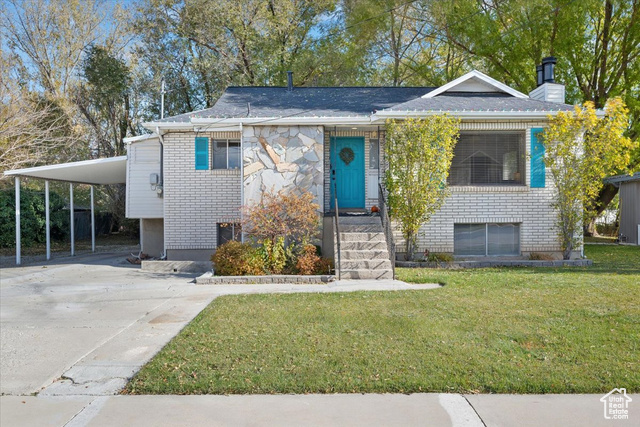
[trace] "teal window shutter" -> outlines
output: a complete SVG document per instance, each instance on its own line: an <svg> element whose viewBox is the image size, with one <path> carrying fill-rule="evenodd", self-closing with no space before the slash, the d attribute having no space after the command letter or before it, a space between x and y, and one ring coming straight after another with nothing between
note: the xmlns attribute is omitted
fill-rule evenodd
<svg viewBox="0 0 640 427"><path fill-rule="evenodd" d="M530 188L545 188L545 165L544 161L545 149L542 138L544 130L543 128L533 128L531 131L531 171Z"/></svg>
<svg viewBox="0 0 640 427"><path fill-rule="evenodd" d="M195 170L209 170L209 139L206 137L195 137Z"/></svg>

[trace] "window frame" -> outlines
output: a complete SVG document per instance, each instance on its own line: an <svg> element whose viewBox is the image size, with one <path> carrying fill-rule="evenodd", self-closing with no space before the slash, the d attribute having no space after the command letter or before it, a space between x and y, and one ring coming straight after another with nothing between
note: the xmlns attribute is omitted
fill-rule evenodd
<svg viewBox="0 0 640 427"><path fill-rule="evenodd" d="M520 154L516 159L516 171L520 176L520 182L509 182L505 180L501 180L496 182L482 183L473 183L453 184L451 181L452 173L454 169L455 155L455 147L454 150L454 157L452 160L447 181L448 186L453 187L527 187L527 153L526 130L507 130L485 131L471 131L461 131L456 147L460 144L462 136L467 135L494 135L498 134L507 135L517 135L519 139L519 145L518 149ZM504 176L504 155L510 152L505 152L501 161L502 171L501 176ZM473 179L470 176L470 181Z"/></svg>
<svg viewBox="0 0 640 427"><path fill-rule="evenodd" d="M241 168L242 157L241 146L241 140L233 138L211 138L211 160L212 170L240 170ZM224 148L225 152L225 167L216 167L216 156L217 144L220 142L224 142L225 146ZM229 153L230 143L237 144L238 150L238 167L229 168L230 162L230 157Z"/></svg>
<svg viewBox="0 0 640 427"><path fill-rule="evenodd" d="M474 223L454 223L454 256L461 257L495 257L518 256L522 255L521 242L521 229L522 223L512 222L505 222L501 223L493 222L478 222ZM455 229L456 225L484 225L484 254L456 254L455 245ZM501 226L508 225L517 226L517 234L518 240L516 253L510 254L489 254L489 227L493 225Z"/></svg>
<svg viewBox="0 0 640 427"><path fill-rule="evenodd" d="M216 224L217 226L216 230L217 232L217 247L218 247L229 241L235 241L242 242L242 228L240 223L234 222L220 222ZM227 227L231 226L232 239L221 243L221 234L222 236L221 230Z"/></svg>
<svg viewBox="0 0 640 427"><path fill-rule="evenodd" d="M369 138L369 162L368 169L374 171L380 171L380 137L374 138Z"/></svg>

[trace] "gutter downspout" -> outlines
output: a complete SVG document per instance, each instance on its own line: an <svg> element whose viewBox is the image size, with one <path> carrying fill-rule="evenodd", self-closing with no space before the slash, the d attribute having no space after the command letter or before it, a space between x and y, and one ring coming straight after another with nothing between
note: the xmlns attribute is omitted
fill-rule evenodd
<svg viewBox="0 0 640 427"><path fill-rule="evenodd" d="M156 133L158 136L159 142L161 147L160 154L160 180L159 184L160 188L163 188L163 181L164 183L163 174L163 160L164 142L162 134L161 134L158 126L156 126ZM161 197L163 196L158 196Z"/></svg>
<svg viewBox="0 0 640 427"><path fill-rule="evenodd" d="M241 177L240 175L241 193L241 208L244 203L244 144L243 127L243 123L241 120L239 124L240 128L240 147L241 151L240 156L241 163L240 167L240 171ZM245 241L245 233L243 228L241 228L241 242L244 243ZM240 213L241 219L242 224L244 217L243 219L244 214L242 208L241 209Z"/></svg>
<svg viewBox="0 0 640 427"><path fill-rule="evenodd" d="M156 126L156 132L160 145L160 173L159 186L162 190L162 193L157 196L163 198L164 194L164 190L163 186L164 182L163 154L164 150L164 142L162 134L161 134L158 126ZM164 220L166 216L165 206L163 202L163 251L161 255L161 259L167 259L166 242L166 227L164 227Z"/></svg>

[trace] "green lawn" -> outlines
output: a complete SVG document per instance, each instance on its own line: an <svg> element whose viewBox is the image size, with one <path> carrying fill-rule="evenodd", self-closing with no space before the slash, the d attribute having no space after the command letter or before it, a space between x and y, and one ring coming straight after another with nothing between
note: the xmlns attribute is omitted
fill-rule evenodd
<svg viewBox="0 0 640 427"><path fill-rule="evenodd" d="M602 243L615 244L616 242L616 237L610 236L603 236L593 237L585 236L583 240L587 243Z"/></svg>
<svg viewBox="0 0 640 427"><path fill-rule="evenodd" d="M629 392L640 392L640 249L636 246L588 246L586 254L596 262L592 268L512 268L453 271L420 269L399 269L398 276L407 282L443 282L444 288L424 291L225 296L217 299L159 353L128 385L125 392L136 394L180 394L390 392L603 393L615 387L626 387Z"/></svg>

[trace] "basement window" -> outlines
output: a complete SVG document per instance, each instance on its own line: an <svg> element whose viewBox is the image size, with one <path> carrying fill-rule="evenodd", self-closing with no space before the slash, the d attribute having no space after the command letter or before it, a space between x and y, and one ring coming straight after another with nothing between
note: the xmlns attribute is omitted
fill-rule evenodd
<svg viewBox="0 0 640 427"><path fill-rule="evenodd" d="M486 223L482 224L454 224L454 255L459 256L515 256L520 255L520 224L506 223Z"/></svg>
<svg viewBox="0 0 640 427"><path fill-rule="evenodd" d="M218 240L218 247L229 241L241 241L241 225L238 223L217 223Z"/></svg>
<svg viewBox="0 0 640 427"><path fill-rule="evenodd" d="M213 141L213 169L240 169L240 159L241 155L240 150L240 140L223 140L217 139Z"/></svg>

